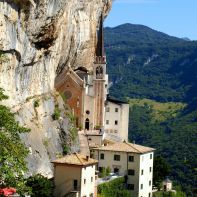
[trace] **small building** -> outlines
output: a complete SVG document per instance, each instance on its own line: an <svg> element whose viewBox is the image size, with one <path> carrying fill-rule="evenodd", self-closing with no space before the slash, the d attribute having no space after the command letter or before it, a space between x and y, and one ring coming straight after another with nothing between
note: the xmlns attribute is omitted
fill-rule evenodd
<svg viewBox="0 0 197 197"><path fill-rule="evenodd" d="M162 183L163 187L163 191L167 191L167 192L172 190L172 181L168 178L166 178Z"/></svg>
<svg viewBox="0 0 197 197"><path fill-rule="evenodd" d="M105 130L106 134L112 134L120 138L120 141L128 141L128 133L129 115L129 104L126 102L112 98L108 96L105 105Z"/></svg>
<svg viewBox="0 0 197 197"><path fill-rule="evenodd" d="M55 189L54 196L57 197L71 196L74 197L96 197L97 195L96 177L95 172L95 168L98 161L88 157L90 156L85 156L77 153L73 153L75 154L68 155L52 162L54 165L54 175Z"/></svg>
<svg viewBox="0 0 197 197"><path fill-rule="evenodd" d="M116 142L118 143L111 144L107 146L103 146L98 148L93 148L91 151L91 155L93 158L98 160L98 169L101 173L103 167L104 168L110 167L111 171L118 174L127 177L127 183L128 189L133 197L152 197L152 188L153 166L153 161L154 149L152 148L130 143L124 142Z"/></svg>

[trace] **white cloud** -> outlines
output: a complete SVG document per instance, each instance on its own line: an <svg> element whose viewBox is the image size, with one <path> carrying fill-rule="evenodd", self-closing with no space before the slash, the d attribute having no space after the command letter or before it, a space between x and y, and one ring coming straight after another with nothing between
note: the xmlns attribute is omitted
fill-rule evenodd
<svg viewBox="0 0 197 197"><path fill-rule="evenodd" d="M153 3L157 3L160 1L158 0L114 0L115 3L128 4L140 4Z"/></svg>

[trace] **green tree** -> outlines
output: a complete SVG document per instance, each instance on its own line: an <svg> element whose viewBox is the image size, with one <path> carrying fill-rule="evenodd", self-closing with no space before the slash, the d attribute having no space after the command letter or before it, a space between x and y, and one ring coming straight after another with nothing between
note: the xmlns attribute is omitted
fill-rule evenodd
<svg viewBox="0 0 197 197"><path fill-rule="evenodd" d="M125 186L125 182L123 177L119 178L118 178L108 182L98 185L98 193L99 195L97 196L108 197L130 197L131 195L131 193L127 190Z"/></svg>
<svg viewBox="0 0 197 197"><path fill-rule="evenodd" d="M170 171L170 167L169 166L166 162L161 156L158 156L154 158L154 162L153 177L153 183L160 191L161 183L168 174L169 176Z"/></svg>
<svg viewBox="0 0 197 197"><path fill-rule="evenodd" d="M8 187L8 186L16 188L18 193L27 191L23 175L26 170L27 172L27 168L26 164L25 159L28 154L28 151L24 144L21 142L20 135L22 133L28 132L30 130L28 129L20 126L18 122L15 119L14 115L10 110L9 108L3 105L0 105L0 187ZM0 88L0 101L9 98L3 93L3 89Z"/></svg>
<svg viewBox="0 0 197 197"><path fill-rule="evenodd" d="M27 186L29 186L32 190L31 196L34 197L42 196L43 197L52 197L53 195L53 187L54 189L53 181L39 174L32 176L27 179Z"/></svg>
<svg viewBox="0 0 197 197"><path fill-rule="evenodd" d="M106 176L109 176L111 172L111 170L109 166L106 168Z"/></svg>

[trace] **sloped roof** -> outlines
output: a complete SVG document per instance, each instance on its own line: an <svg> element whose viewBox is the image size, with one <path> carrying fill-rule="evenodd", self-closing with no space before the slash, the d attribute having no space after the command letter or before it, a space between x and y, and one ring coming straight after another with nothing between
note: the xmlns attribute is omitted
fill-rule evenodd
<svg viewBox="0 0 197 197"><path fill-rule="evenodd" d="M81 154L75 153L68 155L59 159L57 159L51 163L58 164L73 165L84 166L96 164L98 163L98 161L87 156Z"/></svg>
<svg viewBox="0 0 197 197"><path fill-rule="evenodd" d="M124 104L130 104L128 102L116 99L117 98L113 98L108 95L107 100L108 101L119 105Z"/></svg>
<svg viewBox="0 0 197 197"><path fill-rule="evenodd" d="M94 149L103 150L110 151L123 152L134 153L141 154L149 152L153 152L155 149L148 147L143 146L131 143L123 142L116 142L118 143L111 144L107 146L104 146L97 148Z"/></svg>

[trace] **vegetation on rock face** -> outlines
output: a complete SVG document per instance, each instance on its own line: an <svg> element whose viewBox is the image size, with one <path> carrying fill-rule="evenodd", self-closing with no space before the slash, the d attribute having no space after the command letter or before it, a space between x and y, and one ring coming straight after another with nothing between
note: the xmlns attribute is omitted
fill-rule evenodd
<svg viewBox="0 0 197 197"><path fill-rule="evenodd" d="M0 105L0 187L14 187L16 188L18 193L24 192L28 190L28 189L25 184L24 176L23 175L26 170L27 172L27 168L26 164L25 159L28 154L28 151L24 144L21 142L20 138L20 134L30 131L28 129L20 126L18 122L15 119L14 115L10 110L9 108L3 105ZM5 96L2 89L0 89L0 101L7 99L7 96Z"/></svg>
<svg viewBox="0 0 197 197"><path fill-rule="evenodd" d="M0 64L4 63L9 61L9 58L5 55L7 54L5 54L0 51Z"/></svg>
<svg viewBox="0 0 197 197"><path fill-rule="evenodd" d="M42 196L43 197L51 197L53 196L53 192L54 186L53 181L39 174L32 176L27 179L27 186L29 186L30 187L32 191L31 192L31 196L34 197Z"/></svg>
<svg viewBox="0 0 197 197"><path fill-rule="evenodd" d="M137 100L131 100L130 120L129 137L131 141L156 148L156 155L162 156L171 167L170 177L175 182L181 185L184 190L190 196L194 195L194 189L197 187L195 179L196 174L197 152L196 142L197 136L197 70L197 41L187 41L173 37L167 35L144 26L138 25L125 24L115 28L105 28L106 42L106 47L108 59L108 73L113 84L110 93L115 97L124 99L131 98L136 98ZM158 102L146 100L147 98Z"/></svg>
<svg viewBox="0 0 197 197"><path fill-rule="evenodd" d="M58 120L60 117L60 110L58 105L55 105L54 113L52 115L53 120Z"/></svg>
<svg viewBox="0 0 197 197"><path fill-rule="evenodd" d="M111 181L98 185L98 197L130 197L131 195L131 194L127 189L126 191L125 184L126 186L124 178L118 178L116 179L115 179Z"/></svg>
<svg viewBox="0 0 197 197"><path fill-rule="evenodd" d="M40 107L39 106L39 100L35 100L34 103L34 108Z"/></svg>
<svg viewBox="0 0 197 197"><path fill-rule="evenodd" d="M77 137L78 133L77 134L78 130L76 126L76 117L71 113L73 112L67 112L66 115L67 119L68 117L69 123L69 130L71 137L72 141L75 141Z"/></svg>

